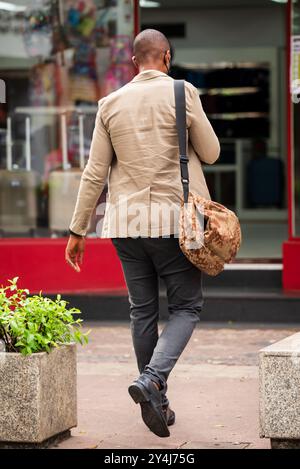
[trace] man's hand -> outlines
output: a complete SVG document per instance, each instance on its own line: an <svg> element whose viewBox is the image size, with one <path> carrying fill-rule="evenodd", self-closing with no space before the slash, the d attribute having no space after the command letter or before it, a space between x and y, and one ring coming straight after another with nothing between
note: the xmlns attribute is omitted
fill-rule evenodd
<svg viewBox="0 0 300 469"><path fill-rule="evenodd" d="M77 272L79 273L81 269L80 268L81 263L82 265L85 246L85 239L84 237L80 238L72 235L70 235L66 249L65 254L65 259L68 264Z"/></svg>

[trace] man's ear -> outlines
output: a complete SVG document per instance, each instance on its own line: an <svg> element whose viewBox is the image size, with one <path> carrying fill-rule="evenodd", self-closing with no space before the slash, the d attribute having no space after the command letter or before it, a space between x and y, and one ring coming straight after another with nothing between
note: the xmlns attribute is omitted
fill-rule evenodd
<svg viewBox="0 0 300 469"><path fill-rule="evenodd" d="M135 67L138 68L138 64L137 63L136 58L134 55L132 58L132 61Z"/></svg>

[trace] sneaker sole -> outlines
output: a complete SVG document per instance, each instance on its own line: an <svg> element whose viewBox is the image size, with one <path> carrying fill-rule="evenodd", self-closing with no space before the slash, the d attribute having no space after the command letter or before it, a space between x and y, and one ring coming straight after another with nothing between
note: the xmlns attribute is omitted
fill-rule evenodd
<svg viewBox="0 0 300 469"><path fill-rule="evenodd" d="M140 404L141 410L142 418L146 426L155 434L160 437L169 437L170 433L167 424L163 415L151 402L150 395L146 389L142 389L138 386L133 384L128 389L129 394L136 404Z"/></svg>

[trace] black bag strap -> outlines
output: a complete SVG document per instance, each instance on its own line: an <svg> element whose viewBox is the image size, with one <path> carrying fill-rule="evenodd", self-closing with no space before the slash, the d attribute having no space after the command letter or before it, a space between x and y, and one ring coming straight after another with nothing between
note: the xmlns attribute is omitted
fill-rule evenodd
<svg viewBox="0 0 300 469"><path fill-rule="evenodd" d="M188 160L187 149L186 126L186 108L185 89L185 85L184 80L174 80L175 107L176 113L176 123L178 138L179 148L180 162L181 180L183 188L183 193L184 203L188 203L189 187L189 183Z"/></svg>

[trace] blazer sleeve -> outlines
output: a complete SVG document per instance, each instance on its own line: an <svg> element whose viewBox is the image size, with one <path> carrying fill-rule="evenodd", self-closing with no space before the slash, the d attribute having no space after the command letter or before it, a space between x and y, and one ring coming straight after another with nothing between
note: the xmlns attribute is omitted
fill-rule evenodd
<svg viewBox="0 0 300 469"><path fill-rule="evenodd" d="M103 99L99 101L98 111L96 117L90 150L88 162L82 174L77 200L70 227L70 230L79 235L86 235L92 213L101 194L104 188L114 153L113 147L110 138L110 136L104 125L101 115L101 109Z"/></svg>
<svg viewBox="0 0 300 469"><path fill-rule="evenodd" d="M191 90L190 99L190 104L189 109L187 109L189 128L189 139L200 160L205 163L212 164L218 159L220 152L220 146L219 141L203 109L197 89L193 86Z"/></svg>

